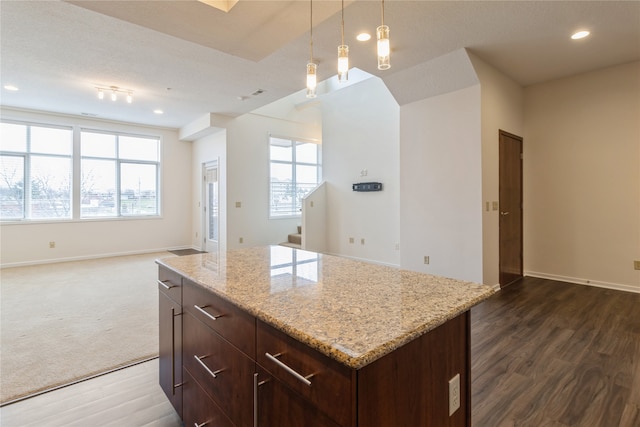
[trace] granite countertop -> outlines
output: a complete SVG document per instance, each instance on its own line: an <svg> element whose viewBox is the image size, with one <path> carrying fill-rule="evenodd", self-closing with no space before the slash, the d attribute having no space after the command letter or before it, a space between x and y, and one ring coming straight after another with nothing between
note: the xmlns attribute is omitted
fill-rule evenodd
<svg viewBox="0 0 640 427"><path fill-rule="evenodd" d="M352 368L359 369L464 312L493 294L495 290L489 286L403 270L396 268L280 246L269 246L230 251L220 256L208 253L159 259L157 263L176 272L236 305L269 324L326 355Z"/></svg>

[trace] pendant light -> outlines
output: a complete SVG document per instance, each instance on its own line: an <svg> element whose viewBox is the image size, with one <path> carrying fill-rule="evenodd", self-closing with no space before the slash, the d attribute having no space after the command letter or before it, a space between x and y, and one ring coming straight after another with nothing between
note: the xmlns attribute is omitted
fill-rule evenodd
<svg viewBox="0 0 640 427"><path fill-rule="evenodd" d="M342 10L341 33L341 44L338 48L338 81L343 82L348 81L349 60L348 55L349 50L348 46L344 44L344 0L342 0Z"/></svg>
<svg viewBox="0 0 640 427"><path fill-rule="evenodd" d="M306 98L316 98L317 74L317 64L313 62L313 40L312 36L313 22L313 0L310 0L310 59L306 69L307 71L307 91Z"/></svg>
<svg viewBox="0 0 640 427"><path fill-rule="evenodd" d="M377 44L378 66L378 70L386 70L390 68L390 55L389 32L389 27L384 24L384 0L381 0L382 14L382 25L377 28Z"/></svg>

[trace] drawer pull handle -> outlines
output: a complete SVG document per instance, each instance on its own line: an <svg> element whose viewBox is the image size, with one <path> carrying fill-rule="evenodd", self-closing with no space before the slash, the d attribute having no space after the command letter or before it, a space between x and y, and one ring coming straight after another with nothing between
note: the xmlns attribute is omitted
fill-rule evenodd
<svg viewBox="0 0 640 427"><path fill-rule="evenodd" d="M266 357L273 361L279 366L292 375L297 379L302 382L308 386L312 385L308 378L312 378L313 374L307 375L306 377L300 374L296 371L276 358L282 355L282 352L272 356L269 352L265 353Z"/></svg>
<svg viewBox="0 0 640 427"><path fill-rule="evenodd" d="M223 369L212 371L202 362L202 359L206 358L208 356L200 356L194 355L194 359L214 378L217 378L217 374L219 374L224 371L223 370Z"/></svg>
<svg viewBox="0 0 640 427"><path fill-rule="evenodd" d="M194 427L203 427L207 425L208 423L208 421L200 424L199 424L196 422L194 422Z"/></svg>
<svg viewBox="0 0 640 427"><path fill-rule="evenodd" d="M210 318L210 319L215 321L217 319L223 316L222 314L220 315L215 316L211 314L204 310L204 308L209 307L205 305L201 307L197 305L193 305L195 306L193 307L203 314Z"/></svg>
<svg viewBox="0 0 640 427"><path fill-rule="evenodd" d="M162 280L157 280L157 283L162 286L165 290L168 290L172 288L177 287L176 285L169 285L166 283L171 283L170 280L160 281Z"/></svg>

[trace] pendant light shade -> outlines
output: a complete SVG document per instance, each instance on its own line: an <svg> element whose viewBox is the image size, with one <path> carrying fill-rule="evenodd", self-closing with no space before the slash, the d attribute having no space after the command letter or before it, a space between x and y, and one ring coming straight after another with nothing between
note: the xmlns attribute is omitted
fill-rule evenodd
<svg viewBox="0 0 640 427"><path fill-rule="evenodd" d="M348 56L349 50L348 46L344 44L344 0L342 0L341 31L341 44L338 48L338 81L343 82L348 81L349 60Z"/></svg>
<svg viewBox="0 0 640 427"><path fill-rule="evenodd" d="M310 40L309 44L310 50L310 59L307 64L306 71L306 81L307 89L306 98L316 98L317 74L317 64L313 60L313 0L310 0Z"/></svg>
<svg viewBox="0 0 640 427"><path fill-rule="evenodd" d="M317 76L316 74L317 70L317 64L312 62L307 63L307 91L306 98L316 98Z"/></svg>
<svg viewBox="0 0 640 427"><path fill-rule="evenodd" d="M349 49L347 45L339 45L338 48L338 78L339 82L349 81L348 80L349 60L348 55Z"/></svg>
<svg viewBox="0 0 640 427"><path fill-rule="evenodd" d="M390 68L390 54L389 31L389 27L384 24L384 0L381 1L382 15L382 21L381 25L377 29L377 45L378 67L379 70L386 70Z"/></svg>

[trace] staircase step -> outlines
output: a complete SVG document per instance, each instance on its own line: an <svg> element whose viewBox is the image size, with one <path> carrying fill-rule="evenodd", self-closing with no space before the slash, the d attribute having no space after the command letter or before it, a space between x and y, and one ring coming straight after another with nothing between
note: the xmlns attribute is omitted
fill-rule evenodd
<svg viewBox="0 0 640 427"><path fill-rule="evenodd" d="M301 244L302 238L301 234L289 234L288 237L288 242L291 243L297 244Z"/></svg>

